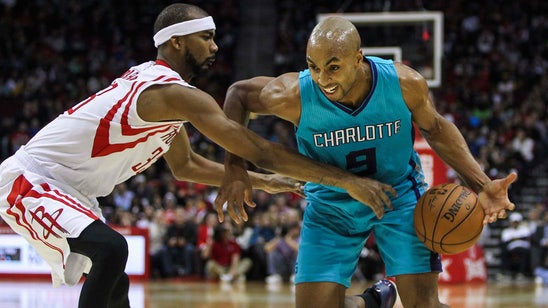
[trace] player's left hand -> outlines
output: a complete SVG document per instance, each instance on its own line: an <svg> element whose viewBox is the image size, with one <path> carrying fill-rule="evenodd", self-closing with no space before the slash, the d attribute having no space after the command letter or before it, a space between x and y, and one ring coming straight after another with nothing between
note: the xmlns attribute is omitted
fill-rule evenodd
<svg viewBox="0 0 548 308"><path fill-rule="evenodd" d="M517 173L513 172L504 178L495 180L494 180L486 184L478 195L480 204L482 205L485 215L483 224L493 223L499 219L505 218L507 210L511 211L515 209L515 204L510 201L508 197L508 189L511 184L517 180Z"/></svg>
<svg viewBox="0 0 548 308"><path fill-rule="evenodd" d="M252 200L252 186L246 169L239 165L225 166L225 174L219 188L218 194L214 202L214 206L218 215L218 219L221 224L224 220L223 206L226 202L228 215L233 219L235 223L239 224L243 221L248 221L248 216L244 208L244 202L251 207L255 207L256 205Z"/></svg>

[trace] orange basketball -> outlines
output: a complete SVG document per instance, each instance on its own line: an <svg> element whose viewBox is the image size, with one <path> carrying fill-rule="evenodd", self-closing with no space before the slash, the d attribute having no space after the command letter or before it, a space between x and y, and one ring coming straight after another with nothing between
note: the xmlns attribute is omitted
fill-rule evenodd
<svg viewBox="0 0 548 308"><path fill-rule="evenodd" d="M419 239L432 251L442 254L455 254L466 250L472 246L478 239L482 233L484 213L476 194L468 188L461 185L449 183L444 183L431 188L424 193L419 199L414 212L414 228Z"/></svg>

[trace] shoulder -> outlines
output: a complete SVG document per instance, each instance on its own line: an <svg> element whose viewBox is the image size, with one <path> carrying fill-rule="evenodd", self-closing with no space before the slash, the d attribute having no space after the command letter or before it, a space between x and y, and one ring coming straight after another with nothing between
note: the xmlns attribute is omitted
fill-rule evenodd
<svg viewBox="0 0 548 308"><path fill-rule="evenodd" d="M398 62L394 62L394 66L398 75L401 84L410 84L416 86L420 86L422 85L427 86L425 78L418 72L412 68L402 63Z"/></svg>
<svg viewBox="0 0 548 308"><path fill-rule="evenodd" d="M300 116L300 93L298 73L288 73L275 77L270 77L270 79L263 79L259 80L254 78L257 84L250 86L255 90L246 96L251 96L255 102L253 111L262 114L267 114L274 115L293 123L297 123ZM254 82L253 79L247 82Z"/></svg>
<svg viewBox="0 0 548 308"><path fill-rule="evenodd" d="M429 93L429 89L425 79L420 73L408 66L399 62L395 62L394 64L398 77L400 84L402 95L407 105L412 109L415 105L426 101L428 97Z"/></svg>
<svg viewBox="0 0 548 308"><path fill-rule="evenodd" d="M183 85L176 83L162 84L152 86L148 88L139 95L138 102L138 110L140 115L144 120L149 121L184 120L189 120L188 117L192 112L196 114L209 106L215 106L216 102L209 94L197 88Z"/></svg>
<svg viewBox="0 0 548 308"><path fill-rule="evenodd" d="M269 82L263 89L261 96L262 99L275 100L283 100L281 101L296 99L300 98L299 73L293 72L280 75Z"/></svg>
<svg viewBox="0 0 548 308"><path fill-rule="evenodd" d="M201 102L211 100L212 97L206 92L193 86L176 83L168 83L170 84L158 85L150 88L153 91L149 91L152 96L157 96L162 100L168 103L172 103L178 105L181 103L196 102Z"/></svg>
<svg viewBox="0 0 548 308"><path fill-rule="evenodd" d="M295 88L299 89L299 73L295 72L290 73L286 73L279 76L271 80L265 87L264 91L272 93L286 93L295 89Z"/></svg>

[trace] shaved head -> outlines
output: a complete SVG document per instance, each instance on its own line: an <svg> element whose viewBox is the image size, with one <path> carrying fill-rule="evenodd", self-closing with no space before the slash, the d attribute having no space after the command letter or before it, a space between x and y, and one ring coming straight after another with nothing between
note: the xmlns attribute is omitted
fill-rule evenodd
<svg viewBox="0 0 548 308"><path fill-rule="evenodd" d="M344 50L354 52L360 49L361 41L359 34L355 26L349 20L336 16L332 16L325 19L315 26L311 34L307 45L307 49L314 48L321 48Z"/></svg>
<svg viewBox="0 0 548 308"><path fill-rule="evenodd" d="M330 16L315 26L308 40L306 52L306 59L312 80L318 85L329 100L345 103L348 105L356 106L363 101L366 83L360 82L366 79L367 64L364 64L364 60L361 48L361 40L358 31L354 25L348 20L338 16Z"/></svg>

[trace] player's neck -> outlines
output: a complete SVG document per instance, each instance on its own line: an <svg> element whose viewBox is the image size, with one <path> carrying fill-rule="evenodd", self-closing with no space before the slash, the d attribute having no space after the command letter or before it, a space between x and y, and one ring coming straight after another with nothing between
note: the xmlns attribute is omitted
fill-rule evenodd
<svg viewBox="0 0 548 308"><path fill-rule="evenodd" d="M171 69L178 73L181 77L181 78L187 82L190 82L195 76L195 74L191 73L185 72L185 70L174 62L169 60L169 58L167 58L157 57L156 61L156 65L162 65Z"/></svg>
<svg viewBox="0 0 548 308"><path fill-rule="evenodd" d="M344 102L344 104L352 108L356 108L360 106L369 94L371 90L372 79L371 70L368 62L364 62L361 67L360 71L359 71L355 82L351 91L352 93L348 101Z"/></svg>

